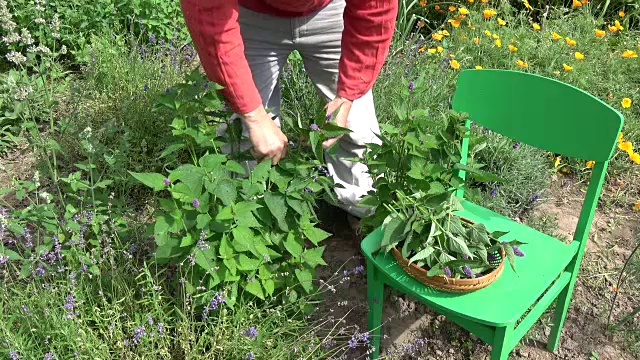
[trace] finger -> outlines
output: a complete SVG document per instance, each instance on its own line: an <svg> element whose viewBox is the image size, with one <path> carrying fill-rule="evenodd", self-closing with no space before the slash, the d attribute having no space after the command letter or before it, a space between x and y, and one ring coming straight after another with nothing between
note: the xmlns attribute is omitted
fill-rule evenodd
<svg viewBox="0 0 640 360"><path fill-rule="evenodd" d="M281 155L280 153L276 153L272 158L271 156L272 161L272 165L277 165L280 159L281 159Z"/></svg>
<svg viewBox="0 0 640 360"><path fill-rule="evenodd" d="M326 140L323 143L323 148L327 149L330 147L342 137L342 135L340 135L340 136Z"/></svg>
<svg viewBox="0 0 640 360"><path fill-rule="evenodd" d="M329 115L333 114L343 102L339 99L335 99L330 102L326 104L325 108L327 109L327 115Z"/></svg>

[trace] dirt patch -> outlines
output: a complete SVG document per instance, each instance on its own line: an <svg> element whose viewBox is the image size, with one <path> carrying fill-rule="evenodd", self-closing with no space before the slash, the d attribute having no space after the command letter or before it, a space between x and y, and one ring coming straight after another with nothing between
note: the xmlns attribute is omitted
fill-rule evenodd
<svg viewBox="0 0 640 360"><path fill-rule="evenodd" d="M633 248L633 233L638 230L638 218L622 210L604 206L598 209L594 222L563 332L559 349L556 354L549 353L545 347L551 324L551 309L544 314L511 354L512 359L613 359L617 360L634 359L633 355L625 351L621 340L614 335L605 333L606 321L613 294L613 286L618 272ZM490 359L490 346L442 316L409 298L387 287L385 293L381 348L387 359ZM359 249L359 239L349 227L345 214L335 209L327 230L336 235L326 243L325 258L329 265L320 272L322 278L365 264ZM540 205L536 213L542 213L556 217L557 227L551 231L570 241L576 226L584 193L584 184L575 184L559 179L552 184L547 201ZM367 326L367 313L366 276L351 277L344 287L327 297L327 305L334 316L344 316L344 324L355 325L364 330ZM635 304L635 294L619 294L614 314L628 312ZM348 358L364 358L363 351L353 350ZM335 302L340 307L332 307Z"/></svg>
<svg viewBox="0 0 640 360"><path fill-rule="evenodd" d="M31 147L26 142L17 148L12 150L6 155L0 159L0 189L11 188L13 179L14 177L21 180L25 180L33 177L34 169L36 162L36 158Z"/></svg>

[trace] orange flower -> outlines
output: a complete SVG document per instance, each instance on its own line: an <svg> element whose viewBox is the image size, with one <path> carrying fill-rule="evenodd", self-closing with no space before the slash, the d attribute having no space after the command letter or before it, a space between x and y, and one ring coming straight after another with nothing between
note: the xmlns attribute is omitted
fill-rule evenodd
<svg viewBox="0 0 640 360"><path fill-rule="evenodd" d="M581 1L577 0L573 0L573 5L571 6L575 7L573 8L580 7L583 5Z"/></svg>
<svg viewBox="0 0 640 360"><path fill-rule="evenodd" d="M631 155L634 153L633 148L633 144L629 141L623 141L618 144L618 148L626 152L630 155Z"/></svg>
<svg viewBox="0 0 640 360"><path fill-rule="evenodd" d="M483 69L483 67L478 65L474 67L476 68L475 69L479 70Z"/></svg>
<svg viewBox="0 0 640 360"><path fill-rule="evenodd" d="M512 52L516 52L518 49L518 48L512 45L508 45L508 47L511 53Z"/></svg>
<svg viewBox="0 0 640 360"><path fill-rule="evenodd" d="M565 72L569 72L569 71L573 70L573 67L572 67L568 65L563 63L563 67L565 71Z"/></svg>
<svg viewBox="0 0 640 360"><path fill-rule="evenodd" d="M458 28L460 26L461 22L459 20L449 19L448 21L454 28Z"/></svg>
<svg viewBox="0 0 640 360"><path fill-rule="evenodd" d="M460 64L459 63L457 60L452 60L450 63L451 68L456 69L456 70L460 68Z"/></svg>
<svg viewBox="0 0 640 360"><path fill-rule="evenodd" d="M586 166L587 168L591 168L595 165L595 161L588 161L586 162Z"/></svg>
<svg viewBox="0 0 640 360"><path fill-rule="evenodd" d="M619 30L624 30L624 28L623 28L618 20L615 20L615 27Z"/></svg>
<svg viewBox="0 0 640 360"><path fill-rule="evenodd" d="M577 61L578 60L582 60L586 57L581 53L579 52L575 52L574 55Z"/></svg>
<svg viewBox="0 0 640 360"><path fill-rule="evenodd" d="M625 16L625 12L622 10L620 10L618 14L619 14L620 17L624 17Z"/></svg>
<svg viewBox="0 0 640 360"><path fill-rule="evenodd" d="M596 29L595 30L595 36L598 38L604 37L606 34L606 32L602 30Z"/></svg>
<svg viewBox="0 0 640 360"><path fill-rule="evenodd" d="M575 40L571 39L568 37L566 37L565 40L567 44L567 45L572 46L576 46L577 42Z"/></svg>
<svg viewBox="0 0 640 360"><path fill-rule="evenodd" d="M481 0L481 3L488 3L488 0Z"/></svg>
<svg viewBox="0 0 640 360"><path fill-rule="evenodd" d="M473 40L474 44L478 45L480 41L481 40L477 37L473 38Z"/></svg>
<svg viewBox="0 0 640 360"><path fill-rule="evenodd" d="M555 40L563 39L561 38L563 37L555 32L552 35L552 39Z"/></svg>
<svg viewBox="0 0 640 360"><path fill-rule="evenodd" d="M519 67L526 68L528 67L528 64L522 60L517 60L516 63Z"/></svg>
<svg viewBox="0 0 640 360"><path fill-rule="evenodd" d="M640 164L640 153L634 153L630 155L631 162L632 161L637 164Z"/></svg>
<svg viewBox="0 0 640 360"><path fill-rule="evenodd" d="M470 14L469 10L463 7L460 7L458 10L461 15L468 15Z"/></svg>
<svg viewBox="0 0 640 360"><path fill-rule="evenodd" d="M541 28L539 24L535 23L533 23L533 26L532 24L534 30L537 31L541 30Z"/></svg>
<svg viewBox="0 0 640 360"><path fill-rule="evenodd" d="M638 57L637 53L635 51L631 50L626 50L620 55L624 58L634 58Z"/></svg>
<svg viewBox="0 0 640 360"><path fill-rule="evenodd" d="M420 53L426 50L427 46L425 45L424 45L418 49L418 53Z"/></svg>
<svg viewBox="0 0 640 360"><path fill-rule="evenodd" d="M425 25L426 24L422 21L418 21L417 24L418 27L423 28Z"/></svg>
<svg viewBox="0 0 640 360"><path fill-rule="evenodd" d="M440 10L440 6L439 5L435 5L434 8L434 9L439 10Z"/></svg>
<svg viewBox="0 0 640 360"><path fill-rule="evenodd" d="M640 200L637 200L635 206L634 204L633 210L637 211L640 210Z"/></svg>
<svg viewBox="0 0 640 360"><path fill-rule="evenodd" d="M449 6L449 8L448 8L450 12L452 12L456 11L457 8L456 7L452 5L453 6Z"/></svg>
<svg viewBox="0 0 640 360"><path fill-rule="evenodd" d="M483 15L485 19L488 19L498 14L497 13L495 10L491 9L486 9L483 11Z"/></svg>
<svg viewBox="0 0 640 360"><path fill-rule="evenodd" d="M627 108L631 107L632 103L632 100L629 98L623 98L621 104L623 108Z"/></svg>
<svg viewBox="0 0 640 360"><path fill-rule="evenodd" d="M608 28L611 33L614 33L618 31L619 29L617 27L610 25L608 25Z"/></svg>
<svg viewBox="0 0 640 360"><path fill-rule="evenodd" d="M495 45L498 47L501 47L502 45L501 41L500 39L496 39L495 41Z"/></svg>
<svg viewBox="0 0 640 360"><path fill-rule="evenodd" d="M439 32L437 33L432 33L432 38L437 41L439 41L443 39L443 35Z"/></svg>
<svg viewBox="0 0 640 360"><path fill-rule="evenodd" d="M497 21L498 25L502 26L506 25L506 21L502 20L504 19L498 18Z"/></svg>

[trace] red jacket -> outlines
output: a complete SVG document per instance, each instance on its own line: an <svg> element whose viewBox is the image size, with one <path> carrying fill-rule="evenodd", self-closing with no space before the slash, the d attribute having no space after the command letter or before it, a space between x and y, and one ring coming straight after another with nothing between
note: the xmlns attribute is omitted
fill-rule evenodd
<svg viewBox="0 0 640 360"><path fill-rule="evenodd" d="M284 17L293 17L302 16L318 10L328 4L330 0L181 0L184 18L203 66L209 79L225 87L222 91L234 112L247 113L259 107L262 101L254 82L246 59L238 21L238 6L241 5L254 11ZM371 89L386 59L394 30L398 4L398 0L346 0L341 58L339 64L338 95L351 100L357 99Z"/></svg>

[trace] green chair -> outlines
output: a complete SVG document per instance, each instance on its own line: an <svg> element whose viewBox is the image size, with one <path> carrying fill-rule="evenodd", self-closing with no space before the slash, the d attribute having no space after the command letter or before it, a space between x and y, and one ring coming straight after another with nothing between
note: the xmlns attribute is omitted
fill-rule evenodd
<svg viewBox="0 0 640 360"><path fill-rule="evenodd" d="M555 352L569 305L608 164L623 124L623 118L621 114L600 100L584 91L556 80L522 72L502 70L464 70L459 76L452 106L455 111L468 113L471 121L510 138L551 152L575 158L595 161L586 195L572 242L567 244L464 199L460 214L473 221L483 223L489 231L503 229L510 232L503 239L508 240L516 238L528 243L520 247L527 255L517 261L517 276L508 265L498 280L486 288L470 293L458 294L439 291L424 285L408 275L397 263L390 253L377 252L383 236L380 227L361 241L361 249L366 257L369 310L368 325L374 349L371 359L378 359L382 317L384 286L388 285L405 293L445 316L492 346L491 360L504 360L525 334L552 303L557 300L553 323L547 345L548 351ZM468 139L463 142L463 163L467 161ZM463 193L458 191L457 196L463 197Z"/></svg>

